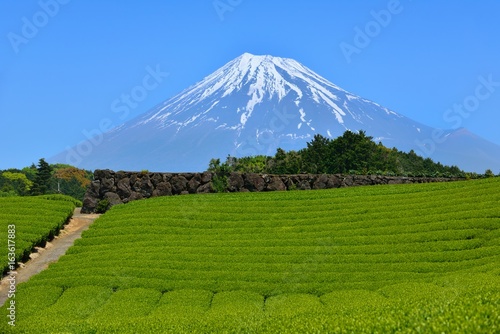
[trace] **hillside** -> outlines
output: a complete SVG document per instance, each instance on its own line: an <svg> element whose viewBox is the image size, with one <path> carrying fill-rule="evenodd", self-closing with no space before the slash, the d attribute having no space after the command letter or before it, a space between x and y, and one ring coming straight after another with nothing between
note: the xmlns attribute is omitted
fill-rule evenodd
<svg viewBox="0 0 500 334"><path fill-rule="evenodd" d="M497 332L500 328L500 178L462 182L364 187L304 192L240 193L162 197L116 206L97 220L60 261L19 287L17 300L20 305L16 333L68 331L73 333L159 331L192 333L229 331L256 332L294 332L298 331L331 332L388 332L420 329L425 332Z"/></svg>
<svg viewBox="0 0 500 334"><path fill-rule="evenodd" d="M45 195L47 196L17 197L8 197L4 198L0 197L0 228L9 233L4 233L0 238L1 245L5 245L0 251L0 268L3 274L15 270L18 262L24 262L28 260L31 252L33 252L35 247L40 246L44 247L47 241L52 240L69 220L76 206L82 203L68 196L58 195Z"/></svg>

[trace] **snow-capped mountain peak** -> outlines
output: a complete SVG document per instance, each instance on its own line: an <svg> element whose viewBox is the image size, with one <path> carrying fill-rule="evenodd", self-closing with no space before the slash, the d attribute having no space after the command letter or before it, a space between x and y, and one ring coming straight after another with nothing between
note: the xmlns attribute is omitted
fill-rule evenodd
<svg viewBox="0 0 500 334"><path fill-rule="evenodd" d="M255 55L244 53L193 85L149 111L105 134L103 143L93 149L80 165L86 168L143 169L170 171L204 170L211 158L228 156L273 155L278 147L288 150L303 148L317 133L333 138L341 135L346 130L363 130L387 146L406 151L413 150L427 150L423 145L433 138L433 129L342 89L295 60L267 55ZM448 164L457 164L447 151L440 155L440 148L432 142L434 158Z"/></svg>
<svg viewBox="0 0 500 334"><path fill-rule="evenodd" d="M303 116L311 102L324 105L326 110L333 115L339 124L345 124L344 118L349 114L354 119L360 122L362 118L359 110L346 110L346 103L359 102L364 101L358 97L343 90L293 59L275 57L267 55L261 56L256 56L249 53L245 53L171 99L155 110L145 115L139 123L144 124L155 122L162 127L173 125L182 126L194 125L193 122L220 118L220 111L224 109L235 110L239 117L239 122L230 121L231 128L244 129L248 121L254 114L255 108L261 104L270 102L277 106L285 100L294 104L299 114ZM240 101L237 106L233 103L237 94ZM191 117L183 117L187 110ZM193 106L198 112L193 115ZM220 103L226 99L225 105Z"/></svg>

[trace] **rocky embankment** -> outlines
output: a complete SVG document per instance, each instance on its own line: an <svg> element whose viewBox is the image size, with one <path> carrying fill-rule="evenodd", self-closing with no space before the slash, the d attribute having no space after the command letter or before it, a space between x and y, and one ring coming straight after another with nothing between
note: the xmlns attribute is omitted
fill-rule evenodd
<svg viewBox="0 0 500 334"><path fill-rule="evenodd" d="M140 199L161 196L208 193L216 192L213 185L214 174L210 172L196 173L165 173L131 172L104 170L95 170L94 175L94 180L88 188L83 202L82 213L95 213L101 201L106 200L111 206ZM233 192L252 192L323 189L369 185L390 184L404 184L455 181L463 179L453 178L407 177L380 176L376 175L342 175L338 174L328 175L324 174L274 175L247 173L231 173L227 179L227 186L226 191Z"/></svg>

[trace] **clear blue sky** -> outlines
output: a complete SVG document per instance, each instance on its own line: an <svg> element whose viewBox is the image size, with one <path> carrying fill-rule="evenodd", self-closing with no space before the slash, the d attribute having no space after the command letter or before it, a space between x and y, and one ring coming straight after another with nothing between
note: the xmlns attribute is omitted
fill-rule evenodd
<svg viewBox="0 0 500 334"><path fill-rule="evenodd" d="M430 126L449 129L458 125L500 145L500 38L500 1L428 1L394 0L354 1L308 0L284 1L238 0L145 1L117 0L100 1L94 0L6 0L0 2L0 98L1 127L0 138L0 169L28 166L42 157L48 158L85 139L84 131L99 130L101 120L106 119L117 125L140 114L191 85L244 52L294 58L339 86ZM142 84L150 67L169 74L146 93L125 118L112 111L113 102ZM451 112L445 121L446 112L454 104L470 103L468 117ZM479 76L498 84L480 88L478 100L476 88L481 84ZM367 41L356 35L359 30L370 33ZM357 49L346 58L346 44ZM381 13L377 24L373 13Z"/></svg>

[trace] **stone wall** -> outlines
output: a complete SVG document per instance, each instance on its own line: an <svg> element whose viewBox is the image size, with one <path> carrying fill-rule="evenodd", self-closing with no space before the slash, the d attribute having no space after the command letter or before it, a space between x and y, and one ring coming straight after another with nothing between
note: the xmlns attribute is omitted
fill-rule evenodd
<svg viewBox="0 0 500 334"><path fill-rule="evenodd" d="M134 200L143 199L152 197L191 194L211 193L215 191L212 184L213 174L209 172L197 173L163 173L131 172L104 170L95 170L94 175L94 180L88 188L83 201L82 213L91 213L95 212L100 201L105 199L112 205L127 203ZM456 178L401 177L396 177L372 175L319 175L311 174L289 175L272 175L248 173L247 174L231 173L228 179L227 192L251 192L322 189L383 184L401 184L439 182L463 180Z"/></svg>

